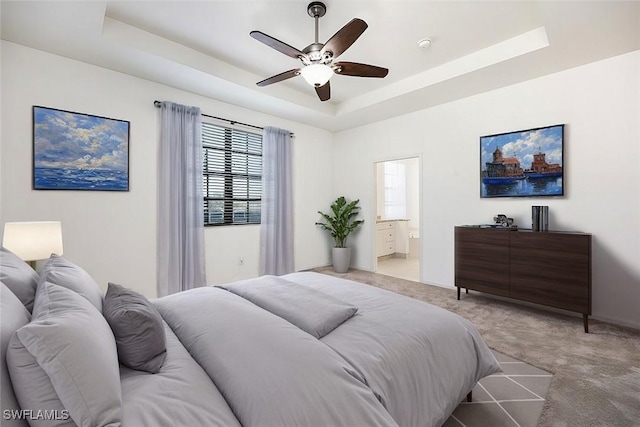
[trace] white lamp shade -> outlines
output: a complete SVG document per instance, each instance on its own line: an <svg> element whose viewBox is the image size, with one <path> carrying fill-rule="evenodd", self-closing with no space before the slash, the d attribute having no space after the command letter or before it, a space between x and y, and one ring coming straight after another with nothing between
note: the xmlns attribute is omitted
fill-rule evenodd
<svg viewBox="0 0 640 427"><path fill-rule="evenodd" d="M328 82L331 77L334 73L332 68L326 65L322 64L312 64L302 68L300 72L302 76L311 86L318 87L322 86Z"/></svg>
<svg viewBox="0 0 640 427"><path fill-rule="evenodd" d="M21 258L26 261L34 261L49 258L52 253L59 255L63 255L63 248L61 222L57 221L41 221L39 222L9 222L5 223L3 239L3 246Z"/></svg>

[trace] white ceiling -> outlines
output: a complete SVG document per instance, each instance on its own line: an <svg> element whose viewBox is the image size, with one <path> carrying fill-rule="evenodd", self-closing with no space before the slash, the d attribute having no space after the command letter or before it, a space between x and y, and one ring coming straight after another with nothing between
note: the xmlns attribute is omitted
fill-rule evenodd
<svg viewBox="0 0 640 427"><path fill-rule="evenodd" d="M158 82L230 103L333 131L342 130L439 104L631 51L640 49L640 2L636 1L410 1L406 0L366 1L325 0L327 13L320 21L319 41L324 42L355 16L365 20L370 28L338 59L389 67L389 75L381 80L336 75L331 80L332 96L330 101L320 102L312 88L300 76L261 89L254 83L281 72L299 67L300 63L251 38L248 32L259 30L301 50L314 41L314 20L307 15L307 0L217 1L3 1L0 10L2 39ZM418 48L417 41L427 36L434 41L429 49Z"/></svg>

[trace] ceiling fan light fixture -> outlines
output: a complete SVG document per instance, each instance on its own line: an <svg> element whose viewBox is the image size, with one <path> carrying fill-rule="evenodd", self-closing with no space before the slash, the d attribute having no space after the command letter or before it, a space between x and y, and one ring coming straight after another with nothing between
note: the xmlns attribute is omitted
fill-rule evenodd
<svg viewBox="0 0 640 427"><path fill-rule="evenodd" d="M333 69L329 66L324 64L312 64L302 68L300 72L302 76L311 86L316 87L320 87L325 85L330 79L334 73Z"/></svg>

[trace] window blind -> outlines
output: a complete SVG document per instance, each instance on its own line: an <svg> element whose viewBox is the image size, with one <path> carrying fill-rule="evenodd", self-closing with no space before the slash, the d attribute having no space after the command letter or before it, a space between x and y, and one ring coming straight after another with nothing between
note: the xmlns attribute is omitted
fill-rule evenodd
<svg viewBox="0 0 640 427"><path fill-rule="evenodd" d="M262 178L262 135L203 122L202 126L204 217L205 225L259 224L261 212Z"/></svg>

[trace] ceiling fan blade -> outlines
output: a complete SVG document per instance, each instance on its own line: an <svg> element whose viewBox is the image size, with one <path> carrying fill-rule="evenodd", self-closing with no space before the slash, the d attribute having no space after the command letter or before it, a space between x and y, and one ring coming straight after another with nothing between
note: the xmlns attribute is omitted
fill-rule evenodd
<svg viewBox="0 0 640 427"><path fill-rule="evenodd" d="M362 77L371 77L382 78L387 75L389 70L386 68L365 64L341 61L333 64L335 67L335 73L342 75Z"/></svg>
<svg viewBox="0 0 640 427"><path fill-rule="evenodd" d="M251 31L250 36L257 40L278 51L282 53L295 59L297 59L300 57L306 57L307 55L295 48L285 43L266 34L259 31Z"/></svg>
<svg viewBox="0 0 640 427"><path fill-rule="evenodd" d="M316 92L318 96L321 101L326 101L330 99L330 83L329 81L324 85L319 87L315 87Z"/></svg>
<svg viewBox="0 0 640 427"><path fill-rule="evenodd" d="M335 59L352 45L368 27L365 21L358 18L354 18L344 26L329 39L322 49L321 53L324 55L325 52L330 51L333 53L333 58Z"/></svg>
<svg viewBox="0 0 640 427"><path fill-rule="evenodd" d="M300 74L300 68L289 70L284 72L273 76L257 83L257 85L261 87L265 86L285 80L296 76Z"/></svg>

